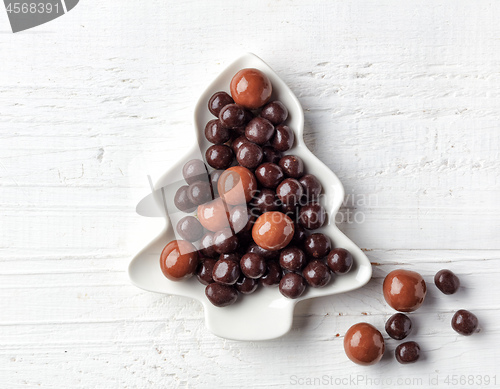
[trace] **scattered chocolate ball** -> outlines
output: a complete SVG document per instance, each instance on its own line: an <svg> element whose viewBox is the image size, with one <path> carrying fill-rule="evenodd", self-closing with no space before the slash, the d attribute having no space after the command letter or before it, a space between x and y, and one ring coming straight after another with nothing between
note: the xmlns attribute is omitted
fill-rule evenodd
<svg viewBox="0 0 500 389"><path fill-rule="evenodd" d="M210 98L208 104L208 108L209 110L213 115L218 117L220 112L222 108L229 104L233 104L234 102L233 98L227 93L222 91L221 91L214 93Z"/></svg>
<svg viewBox="0 0 500 389"><path fill-rule="evenodd" d="M411 312L417 310L423 303L427 292L426 284L422 277L418 272L399 269L391 272L384 278L383 288L384 298L389 305L396 310L402 312Z"/></svg>
<svg viewBox="0 0 500 389"><path fill-rule="evenodd" d="M206 139L210 142L216 144L221 144L225 143L230 140L231 136L230 130L226 127L222 125L219 119L215 119L208 122L206 126L204 131Z"/></svg>
<svg viewBox="0 0 500 389"><path fill-rule="evenodd" d="M218 307L224 307L232 304L236 302L238 295L237 290L232 286L215 283L211 283L206 286L205 293L209 301L214 305Z"/></svg>
<svg viewBox="0 0 500 389"><path fill-rule="evenodd" d="M263 107L260 116L270 121L273 125L277 125L283 123L287 119L288 115L288 111L285 105L281 102L276 100L269 103Z"/></svg>
<svg viewBox="0 0 500 389"><path fill-rule="evenodd" d="M289 150L293 145L295 139L293 131L289 127L285 125L281 124L275 128L275 134L271 141L271 145L276 149L283 152Z"/></svg>
<svg viewBox="0 0 500 389"><path fill-rule="evenodd" d="M385 325L385 329L388 335L392 338L396 340L400 340L404 339L411 333L412 327L412 323L409 317L402 313L396 313L390 317L387 321Z"/></svg>
<svg viewBox="0 0 500 389"><path fill-rule="evenodd" d="M329 283L331 279L331 275L328 267L322 262L318 260L314 260L308 263L302 272L302 274L309 285L316 288L320 288L325 286Z"/></svg>
<svg viewBox="0 0 500 389"><path fill-rule="evenodd" d="M189 185L195 182L200 181L208 181L208 172L206 167L203 161L199 159L192 159L183 166L182 173L185 180Z"/></svg>
<svg viewBox="0 0 500 389"><path fill-rule="evenodd" d="M281 251L280 256L280 264L282 268L293 272L297 272L302 270L307 263L307 259L305 254L302 250L297 247L293 246L288 246Z"/></svg>
<svg viewBox="0 0 500 389"><path fill-rule="evenodd" d="M444 269L435 274L434 280L436 287L442 292L447 295L454 294L458 289L460 285L460 281L458 277L451 271L446 269Z"/></svg>
<svg viewBox="0 0 500 389"><path fill-rule="evenodd" d="M398 362L402 364L407 364L416 362L420 356L420 348L417 342L409 341L410 342L405 342L397 346L395 350L395 356Z"/></svg>
<svg viewBox="0 0 500 389"><path fill-rule="evenodd" d="M239 264L235 261L227 259L219 259L215 264L213 268L212 276L214 281L221 284L228 285L234 285L240 276L240 269Z"/></svg>
<svg viewBox="0 0 500 389"><path fill-rule="evenodd" d="M372 325L368 323L358 323L349 328L344 337L344 349L347 356L350 360L360 365L372 365L380 361L384 353L385 349L384 339L379 331Z"/></svg>
<svg viewBox="0 0 500 389"><path fill-rule="evenodd" d="M291 155L286 155L279 160L279 165L283 171L286 176L293 178L301 178L304 174L304 164L301 158L297 156Z"/></svg>
<svg viewBox="0 0 500 389"><path fill-rule="evenodd" d="M278 165L271 163L266 162L257 167L255 174L256 178L263 187L268 188L275 189L280 183L284 178L284 174L282 170Z"/></svg>
<svg viewBox="0 0 500 389"><path fill-rule="evenodd" d="M469 336L478 331L478 319L474 314L467 310L461 309L456 312L453 317L451 321L452 328L458 333L462 335Z"/></svg>
<svg viewBox="0 0 500 389"><path fill-rule="evenodd" d="M263 276L267 272L267 267L265 259L261 255L254 253L245 253L241 258L240 263L241 271L245 276L250 278L257 279Z"/></svg>
<svg viewBox="0 0 500 389"><path fill-rule="evenodd" d="M306 174L299 179L299 181L303 187L305 196L308 201L313 201L318 199L320 195L322 190L322 186L319 180L312 174Z"/></svg>
<svg viewBox="0 0 500 389"><path fill-rule="evenodd" d="M245 124L246 115L245 110L240 105L236 104L228 104L222 108L219 114L219 119L222 125L228 128L234 129L241 126Z"/></svg>
<svg viewBox="0 0 500 389"><path fill-rule="evenodd" d="M287 178L282 181L278 186L276 190L276 194L283 204L288 205L294 205L298 204L303 194L303 189L300 183L295 179L291 178Z"/></svg>
<svg viewBox="0 0 500 389"><path fill-rule="evenodd" d="M174 203L177 208L181 211L186 212L191 212L195 210L196 209L196 205L189 199L188 193L189 187L188 185L184 185L179 188L176 192L175 196L174 197Z"/></svg>
<svg viewBox="0 0 500 389"><path fill-rule="evenodd" d="M279 290L283 296L291 299L295 299L302 296L306 289L306 282L304 278L300 275L293 272L291 272L284 275L281 280L279 284Z"/></svg>
<svg viewBox="0 0 500 389"><path fill-rule="evenodd" d="M277 165L282 157L282 153L273 147L269 146L264 146L263 149L264 158L263 156L263 162L269 162Z"/></svg>
<svg viewBox="0 0 500 389"><path fill-rule="evenodd" d="M177 232L181 238L188 241L193 242L197 241L202 238L203 234L203 228L200 222L195 217L191 216L187 216L178 221L176 228Z"/></svg>
<svg viewBox="0 0 500 389"><path fill-rule="evenodd" d="M241 275L237 282L236 282L235 286L238 291L243 294L250 294L256 291L258 287L258 280L246 277L242 275Z"/></svg>
<svg viewBox="0 0 500 389"><path fill-rule="evenodd" d="M348 250L341 248L336 248L331 250L327 258L327 263L331 271L336 274L340 275L348 273L351 269L353 265L353 259L352 255Z"/></svg>
<svg viewBox="0 0 500 389"><path fill-rule="evenodd" d="M249 169L253 169L260 165L263 159L263 153L262 148L258 145L252 142L242 143L238 149L236 154L236 158L239 164L240 165Z"/></svg>
<svg viewBox="0 0 500 389"><path fill-rule="evenodd" d="M273 136L275 132L274 126L267 120L261 117L255 117L248 123L245 129L245 135L248 140L257 144L263 145L269 141Z"/></svg>
<svg viewBox="0 0 500 389"><path fill-rule="evenodd" d="M261 283L265 286L274 286L278 285L281 279L282 275L282 271L278 262L274 261L269 261L267 264L268 269L264 276L261 279Z"/></svg>
<svg viewBox="0 0 500 389"><path fill-rule="evenodd" d="M208 202L212 200L212 189L210 183L207 181L196 181L189 185L187 194L189 199L192 203L196 205L200 205Z"/></svg>
<svg viewBox="0 0 500 389"><path fill-rule="evenodd" d="M218 260L216 260L212 258L205 258L199 265L196 274L198 279L201 284L207 285L213 282L214 282L212 275L214 266L217 261Z"/></svg>
<svg viewBox="0 0 500 389"><path fill-rule="evenodd" d="M313 230L317 229L321 227L325 224L326 220L326 212L324 208L320 204L314 203L312 204L308 204L301 207L299 213L299 223L305 228L309 230Z"/></svg>
<svg viewBox="0 0 500 389"><path fill-rule="evenodd" d="M215 251L220 254L233 253L238 247L238 239L236 235L232 232L230 228L225 228L216 232L213 237L213 240Z"/></svg>
<svg viewBox="0 0 500 389"><path fill-rule="evenodd" d="M207 149L205 156L208 164L215 169L226 169L231 166L234 158L234 154L232 150L229 146L225 145L213 145Z"/></svg>
<svg viewBox="0 0 500 389"><path fill-rule="evenodd" d="M331 239L324 234L320 233L314 233L307 237L304 243L304 247L307 254L316 259L322 258L326 256L331 250Z"/></svg>

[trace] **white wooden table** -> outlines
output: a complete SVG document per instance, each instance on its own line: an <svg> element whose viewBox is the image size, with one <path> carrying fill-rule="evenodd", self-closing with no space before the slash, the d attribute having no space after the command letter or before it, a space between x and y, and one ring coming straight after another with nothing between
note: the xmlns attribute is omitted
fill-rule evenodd
<svg viewBox="0 0 500 389"><path fill-rule="evenodd" d="M255 1L238 4L231 2L110 0L103 2L82 1L70 14L25 33L11 34L5 12L0 11L0 388L36 388L251 387L500 387L500 281L500 22L500 3L489 1L418 2ZM340 177L348 195L342 215L352 217L340 226L367 253L374 266L374 277L365 288L348 294L304 302L297 307L293 331L274 341L247 343L219 339L205 330L201 305L187 299L146 293L129 284L125 271L134 250L134 235L142 222L134 213L135 202L148 192L147 174L156 175L175 161L191 146L193 104L207 84L233 59L249 50L266 60L294 91L305 108L306 140L311 149ZM399 267L422 272L430 288L425 305L412 315L416 328L410 339L420 342L423 357L416 365L402 366L392 356L398 342L388 339L386 356L377 366L360 367L347 360L342 345L344 332L354 323L366 320L381 329L392 311L384 302L380 288L384 275ZM471 337L458 336L450 327L451 315L461 307L477 314L484 331ZM434 273L448 267L460 276L463 286L457 295L443 296L432 283Z"/></svg>

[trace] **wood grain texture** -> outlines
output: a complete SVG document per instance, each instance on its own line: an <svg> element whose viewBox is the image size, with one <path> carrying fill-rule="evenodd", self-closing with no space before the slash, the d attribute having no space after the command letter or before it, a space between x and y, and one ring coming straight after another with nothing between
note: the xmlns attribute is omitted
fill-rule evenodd
<svg viewBox="0 0 500 389"><path fill-rule="evenodd" d="M499 323L500 199L500 3L488 1L423 1L414 4L394 1L256 1L236 5L232 2L113 1L81 3L68 14L33 30L11 35L6 14L0 12L0 388L18 388L275 387L431 387L430 379L437 377L441 388L447 375L475 375L473 385L461 383L453 387L486 386L500 386ZM149 222L134 214L135 203L148 192L147 174L157 177L191 146L193 105L207 84L232 60L249 50L268 62L297 95L305 110L305 143L342 179L347 195L339 216L342 230L364 249L374 265L374 277L365 288L343 295L303 302L297 306L293 330L283 338L268 342L246 343L219 339L205 330L201 305L184 298L147 293L129 285L125 272L141 223ZM424 359L414 366L402 367L391 357L397 342L388 339L386 356L378 366L363 368L353 365L342 352L343 333L354 323L367 320L381 329L392 312L382 299L381 284L386 273L399 267L420 271L430 286L426 304L411 316L417 328L411 338L421 343ZM469 338L456 335L448 325L454 311L464 307L477 313L483 332ZM443 296L432 284L433 273L447 267L460 275L463 286L456 296ZM328 376L343 380L330 385Z"/></svg>

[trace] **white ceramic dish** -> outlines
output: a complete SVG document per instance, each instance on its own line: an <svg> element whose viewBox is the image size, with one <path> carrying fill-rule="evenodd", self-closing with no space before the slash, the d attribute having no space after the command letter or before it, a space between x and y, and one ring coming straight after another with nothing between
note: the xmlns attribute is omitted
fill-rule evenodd
<svg viewBox="0 0 500 389"><path fill-rule="evenodd" d="M132 283L141 288L149 291L190 297L201 302L204 308L206 326L211 332L220 337L239 340L262 340L275 338L283 335L289 331L292 325L294 305L299 301L315 297L333 295L350 291L361 287L370 280L372 272L370 262L364 253L338 229L334 222L335 216L344 198L344 189L337 176L306 147L303 138L304 117L302 108L296 96L269 66L256 56L250 53L241 57L228 66L207 88L202 94L195 108L194 119L197 142L184 158L168 170L154 185L155 192L138 204L137 212L142 215L153 216L161 212L163 201L162 196L174 195L159 189L182 179L182 165L191 158L199 158L210 145L204 137L204 128L206 123L213 118L207 107L207 102L213 93L220 90L229 91L230 80L235 73L244 68L257 68L264 72L271 80L273 87L273 99L278 99L286 105L290 113L287 123L295 132L296 138L294 147L286 153L300 156L304 161L307 171L315 174L320 180L324 189L323 203L328 213L328 223L318 231L323 232L331 238L335 246L348 249L354 257L354 266L347 275L335 277L329 285L321 289L309 288L301 298L293 300L283 297L277 288L260 287L253 295L241 296L235 304L222 308L215 307L208 301L204 293L205 287L194 278L183 282L174 282L167 279L162 274L159 263L160 254L164 246L175 237L170 215L164 211L165 225L161 231L157 231L157 223L152 223L151 237L157 236L133 258L129 266L128 273ZM151 195L155 203L151 202Z"/></svg>

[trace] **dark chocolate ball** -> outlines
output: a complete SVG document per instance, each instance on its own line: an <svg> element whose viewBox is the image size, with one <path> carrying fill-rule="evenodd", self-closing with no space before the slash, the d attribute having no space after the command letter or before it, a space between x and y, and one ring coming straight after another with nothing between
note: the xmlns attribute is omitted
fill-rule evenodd
<svg viewBox="0 0 500 389"><path fill-rule="evenodd" d="M240 268L238 263L232 260L226 259L220 259L214 264L212 276L215 282L226 285L234 285L240 276Z"/></svg>
<svg viewBox="0 0 500 389"><path fill-rule="evenodd" d="M301 271L307 263L307 259L305 254L302 250L295 246L288 246L281 251L280 256L280 264L282 268L291 271Z"/></svg>
<svg viewBox="0 0 500 389"><path fill-rule="evenodd" d="M212 143L217 144L221 144L225 143L230 140L231 136L230 130L226 127L222 125L219 119L215 119L210 121L209 121L205 127L204 133L207 140Z"/></svg>
<svg viewBox="0 0 500 389"><path fill-rule="evenodd" d="M282 276L282 271L280 265L275 261L269 261L267 264L268 269L264 276L261 279L261 283L265 286L278 286Z"/></svg>
<svg viewBox="0 0 500 389"><path fill-rule="evenodd" d="M251 213L250 209L245 205L239 205L232 208L230 212L229 221L231 227L236 234L242 231L247 231L251 230L253 223L256 218Z"/></svg>
<svg viewBox="0 0 500 389"><path fill-rule="evenodd" d="M446 269L444 269L435 274L434 280L436 287L442 292L447 295L454 294L458 289L460 285L460 281L458 277L451 271Z"/></svg>
<svg viewBox="0 0 500 389"><path fill-rule="evenodd" d="M189 188L187 194L191 202L196 205L200 205L212 200L213 199L212 194L211 184L207 181L197 181L189 185Z"/></svg>
<svg viewBox="0 0 500 389"><path fill-rule="evenodd" d="M218 182L220 177L224 171L225 170L217 169L219 170L214 170L209 174L210 178L210 181L212 189L214 196L217 196L218 194Z"/></svg>
<svg viewBox="0 0 500 389"><path fill-rule="evenodd" d="M295 221L294 226L294 236L291 243L298 246L302 247L305 240L307 236L305 228L301 225Z"/></svg>
<svg viewBox="0 0 500 389"><path fill-rule="evenodd" d="M236 235L232 232L230 228L225 228L216 232L213 237L213 240L215 251L220 254L223 254L235 252L238 247L238 239Z"/></svg>
<svg viewBox="0 0 500 389"><path fill-rule="evenodd" d="M198 159L192 159L187 162L183 167L182 172L184 178L189 185L197 181L208 181L208 172L206 166L202 160Z"/></svg>
<svg viewBox="0 0 500 389"><path fill-rule="evenodd" d="M327 263L332 272L339 275L348 273L351 269L353 265L353 259L352 255L348 250L341 248L336 248L331 250L327 258Z"/></svg>
<svg viewBox="0 0 500 389"><path fill-rule="evenodd" d="M247 277L256 279L262 277L265 273L267 271L267 267L265 259L261 255L254 253L246 253L241 257L240 261L240 265L242 273Z"/></svg>
<svg viewBox="0 0 500 389"><path fill-rule="evenodd" d="M253 169L260 165L263 159L263 153L262 148L258 145L252 142L242 143L238 149L236 154L236 158L239 164L240 165L249 169Z"/></svg>
<svg viewBox="0 0 500 389"><path fill-rule="evenodd" d="M324 234L320 233L314 233L307 237L304 243L304 247L307 254L315 259L319 259L325 257L331 250L331 241L329 237Z"/></svg>
<svg viewBox="0 0 500 389"><path fill-rule="evenodd" d="M222 108L229 104L233 104L235 102L234 101L228 93L221 91L218 92L214 93L209 100L208 104L208 108L210 112L214 115L218 117L220 112Z"/></svg>
<svg viewBox="0 0 500 389"><path fill-rule="evenodd" d="M285 105L281 102L276 100L269 103L264 106L261 111L260 116L270 121L273 125L277 125L283 123L287 119L288 115L288 111Z"/></svg>
<svg viewBox="0 0 500 389"><path fill-rule="evenodd" d="M252 201L252 206L254 206L258 211L262 213L279 210L280 206L278 199L275 192L273 190L264 188L257 193L254 197Z"/></svg>
<svg viewBox="0 0 500 389"><path fill-rule="evenodd" d="M233 129L241 126L245 124L246 114L244 108L237 104L228 104L222 108L219 114L219 119L224 127Z"/></svg>
<svg viewBox="0 0 500 389"><path fill-rule="evenodd" d="M200 222L195 217L191 216L186 216L180 220L177 224L177 229L176 227L177 232L181 238L188 241L193 242L197 241L202 238L203 234L203 228Z"/></svg>
<svg viewBox="0 0 500 389"><path fill-rule="evenodd" d="M238 291L243 294L250 294L256 291L258 287L258 280L247 277L243 276L245 275L240 275L240 277L236 283L235 286Z"/></svg>
<svg viewBox="0 0 500 389"><path fill-rule="evenodd" d="M198 266L198 268L196 274L198 279L201 284L207 285L213 282L214 282L212 275L214 266L217 261L218 260L216 260L212 258L205 258Z"/></svg>
<svg viewBox="0 0 500 389"><path fill-rule="evenodd" d="M241 146L246 143L251 143L244 135L240 135L233 140L231 146L234 153L236 155L240 146Z"/></svg>
<svg viewBox="0 0 500 389"><path fill-rule="evenodd" d="M215 283L211 283L206 286L205 293L209 301L214 305L218 307L224 307L235 303L238 297L238 293L236 289L232 286Z"/></svg>
<svg viewBox="0 0 500 389"><path fill-rule="evenodd" d="M282 295L286 297L291 299L295 299L303 295L306 289L307 284L304 278L299 274L292 272L284 275L280 281L279 285L279 289Z"/></svg>
<svg viewBox="0 0 500 389"><path fill-rule="evenodd" d="M264 146L263 149L264 158L263 156L263 162L270 162L275 164L279 164L279 161L282 157L282 153L273 147L271 146Z"/></svg>
<svg viewBox="0 0 500 389"><path fill-rule="evenodd" d="M175 196L174 197L174 203L177 208L181 211L186 212L191 212L195 210L196 209L196 205L190 200L188 195L189 187L188 185L184 185L179 188L176 192Z"/></svg>
<svg viewBox="0 0 500 389"><path fill-rule="evenodd" d="M303 189L299 181L293 178L287 178L282 181L277 188L276 191L278 197L282 202L283 204L288 205L293 205L298 204L301 199L303 195Z"/></svg>
<svg viewBox="0 0 500 389"><path fill-rule="evenodd" d="M234 158L234 154L232 150L229 146L225 145L211 145L207 150L205 156L208 164L215 169L226 169L231 166Z"/></svg>
<svg viewBox="0 0 500 389"><path fill-rule="evenodd" d="M247 252L256 253L262 256L267 260L277 260L279 257L280 252L278 251L274 251L265 249L259 246L254 242L252 243L251 243L247 249Z"/></svg>
<svg viewBox="0 0 500 389"><path fill-rule="evenodd" d="M245 135L250 141L260 145L263 145L269 141L274 135L275 129L271 122L261 117L254 117L247 125L245 129Z"/></svg>
<svg viewBox="0 0 500 389"><path fill-rule="evenodd" d="M293 145L295 138L293 131L286 125L280 124L275 129L275 134L271 141L271 145L276 149L283 152L289 150Z"/></svg>
<svg viewBox="0 0 500 389"><path fill-rule="evenodd" d="M264 187L268 188L275 189L284 178L284 174L282 170L278 165L271 163L266 162L257 167L256 172L255 170L255 175L260 184Z"/></svg>
<svg viewBox="0 0 500 389"><path fill-rule="evenodd" d="M213 233L209 232L207 232L201 239L200 243L201 247L200 251L204 256L213 258L217 256L218 256L218 254L215 250L215 248L213 242Z"/></svg>
<svg viewBox="0 0 500 389"><path fill-rule="evenodd" d="M412 323L409 317L402 313L396 313L390 317L387 321L385 325L385 329L388 335L392 338L396 340L400 340L404 339L411 333L412 327Z"/></svg>
<svg viewBox="0 0 500 389"><path fill-rule="evenodd" d="M297 156L291 155L286 155L280 159L279 165L285 174L289 177L296 178L301 178L304 174L304 164L301 158Z"/></svg>
<svg viewBox="0 0 500 389"><path fill-rule="evenodd" d="M310 286L318 288L326 286L331 280L331 276L329 268L322 262L318 260L314 260L309 262L303 270L302 274Z"/></svg>
<svg viewBox="0 0 500 389"><path fill-rule="evenodd" d="M317 229L321 227L325 224L326 218L326 212L324 208L320 204L315 203L311 204L308 204L301 207L299 213L299 221L301 225L305 228L309 230L313 230Z"/></svg>
<svg viewBox="0 0 500 389"><path fill-rule="evenodd" d="M312 174L306 174L299 179L299 181L303 187L305 196L308 202L309 201L317 200L322 190L322 186L318 179Z"/></svg>
<svg viewBox="0 0 500 389"><path fill-rule="evenodd" d="M420 356L420 348L417 342L412 341L408 342L405 342L397 346L395 350L395 356L397 361L402 364L407 364L416 362Z"/></svg>
<svg viewBox="0 0 500 389"><path fill-rule="evenodd" d="M456 312L453 317L451 323L453 329L458 333L462 335L469 336L478 331L478 319L474 314L467 310L461 309Z"/></svg>

